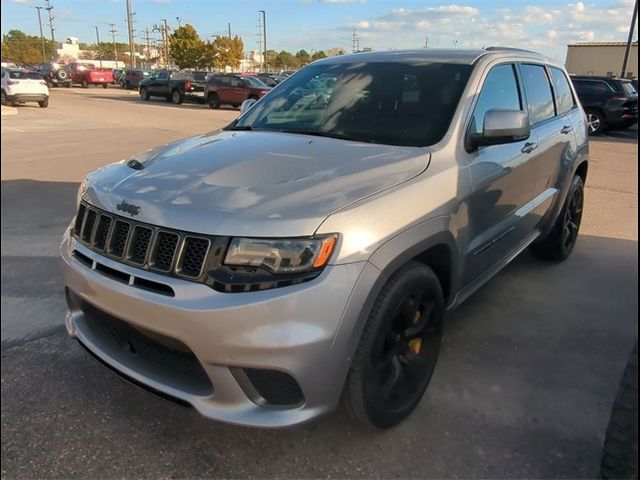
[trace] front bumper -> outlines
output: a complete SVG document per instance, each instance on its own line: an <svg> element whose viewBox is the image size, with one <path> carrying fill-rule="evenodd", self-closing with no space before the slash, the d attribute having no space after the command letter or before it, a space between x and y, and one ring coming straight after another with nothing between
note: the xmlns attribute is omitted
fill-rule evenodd
<svg viewBox="0 0 640 480"><path fill-rule="evenodd" d="M319 277L309 282L279 289L242 293L220 293L205 285L136 269L96 254L66 234L61 245L61 254L70 310L66 320L68 330L96 357L131 380L157 392L190 404L204 416L225 422L264 427L281 427L304 422L332 410L337 406L349 366L353 342L349 338L361 310L363 294L354 294L355 285L361 293L369 290L370 274L365 285L360 281L366 262L327 267ZM116 350L108 340L95 333L95 320L90 322L86 310L80 306L84 303L135 328L174 340L187 347L208 379L196 385L182 374L166 375L125 348ZM263 369L286 373L295 379L305 398L301 404L290 407L266 405L237 373L245 369ZM176 296L170 297L135 287L132 281L117 281L96 269L97 262L108 269L170 286ZM74 251L85 257L80 262Z"/></svg>

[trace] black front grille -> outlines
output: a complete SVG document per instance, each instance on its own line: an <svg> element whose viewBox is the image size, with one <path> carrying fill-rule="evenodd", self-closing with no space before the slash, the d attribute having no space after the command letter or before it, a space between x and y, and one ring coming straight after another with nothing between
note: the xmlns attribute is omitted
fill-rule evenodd
<svg viewBox="0 0 640 480"><path fill-rule="evenodd" d="M199 277L201 272L202 268L210 243L208 239L200 237L192 237L190 236L185 238L184 246L184 250L180 267L180 271L183 275L191 277Z"/></svg>
<svg viewBox="0 0 640 480"><path fill-rule="evenodd" d="M213 284L207 275L207 270L220 266L228 245L228 237L202 236L180 231L161 228L105 212L81 202L73 229L74 236L83 244L120 262L194 281Z"/></svg>
<svg viewBox="0 0 640 480"><path fill-rule="evenodd" d="M125 248L129 233L130 229L130 224L127 222L119 220L116 220L114 228L108 253L116 257L122 257Z"/></svg>
<svg viewBox="0 0 640 480"><path fill-rule="evenodd" d="M134 229L130 246L129 255L128 259L133 263L140 265L144 264L146 259L148 249L153 232L151 228L140 226L136 226Z"/></svg>
<svg viewBox="0 0 640 480"><path fill-rule="evenodd" d="M273 370L246 368L244 370L250 382L261 397L265 400L267 404L275 406L293 406L303 404L304 398L301 388L295 379L287 373Z"/></svg>

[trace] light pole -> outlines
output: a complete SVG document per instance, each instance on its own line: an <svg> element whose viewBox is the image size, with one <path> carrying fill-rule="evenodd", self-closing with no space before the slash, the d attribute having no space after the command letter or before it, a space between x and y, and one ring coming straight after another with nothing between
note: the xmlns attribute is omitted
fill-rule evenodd
<svg viewBox="0 0 640 480"><path fill-rule="evenodd" d="M638 12L638 0L636 0L632 17L629 33L628 40L626 45L622 67L621 76L623 78L625 77L627 65L630 49L632 43L636 20Z"/></svg>
<svg viewBox="0 0 640 480"><path fill-rule="evenodd" d="M99 63L101 69L102 67L102 58L101 60L102 55L100 53L100 40L98 26L95 26L97 42L97 46L99 57Z"/></svg>
<svg viewBox="0 0 640 480"><path fill-rule="evenodd" d="M37 14L38 18L40 35L42 45L42 49L43 63L47 63L46 53L45 48L45 43L43 33L41 18L41 13L40 11L45 7L37 6L36 6L32 8L34 8L37 10Z"/></svg>
<svg viewBox="0 0 640 480"><path fill-rule="evenodd" d="M128 29L129 46L130 54L130 68L135 68L135 54L133 34L133 22L131 10L131 0L126 0L127 19Z"/></svg>
<svg viewBox="0 0 640 480"><path fill-rule="evenodd" d="M177 16L176 19L178 23L178 28L182 27L181 26L181 17Z"/></svg>
<svg viewBox="0 0 640 480"><path fill-rule="evenodd" d="M258 12L262 14L263 38L263 55L262 53L263 59L263 70L266 71L267 64L266 61L267 44L266 23L266 13L263 9Z"/></svg>

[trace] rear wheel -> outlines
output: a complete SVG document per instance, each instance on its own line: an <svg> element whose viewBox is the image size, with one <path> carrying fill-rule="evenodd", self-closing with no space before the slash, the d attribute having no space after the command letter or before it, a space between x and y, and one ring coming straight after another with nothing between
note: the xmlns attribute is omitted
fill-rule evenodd
<svg viewBox="0 0 640 480"><path fill-rule="evenodd" d="M132 89L130 82L125 82L124 85L123 85L125 89L130 90Z"/></svg>
<svg viewBox="0 0 640 480"><path fill-rule="evenodd" d="M442 333L442 323L444 312L444 300L441 286L434 272L426 265L416 262L410 262L391 277L381 291L371 311L351 366L343 394L343 399L347 409L355 419L365 424L379 428L389 428L399 423L413 411L421 399L431 379L439 355Z"/></svg>
<svg viewBox="0 0 640 480"><path fill-rule="evenodd" d="M49 103L49 99L48 98L42 101L38 102L40 108L47 108Z"/></svg>
<svg viewBox="0 0 640 480"><path fill-rule="evenodd" d="M184 97L184 95L177 89L172 92L171 97L171 102L174 104L178 105L182 103L183 103Z"/></svg>
<svg viewBox="0 0 640 480"><path fill-rule="evenodd" d="M106 83L105 83L102 85L104 89L107 89L108 88L108 84Z"/></svg>
<svg viewBox="0 0 640 480"><path fill-rule="evenodd" d="M3 105L7 105L8 103L8 99L5 91L3 90L2 89L0 96L1 94L1 104Z"/></svg>
<svg viewBox="0 0 640 480"><path fill-rule="evenodd" d="M147 88L144 87L140 89L140 96L142 100L147 101L149 100L150 96L148 91Z"/></svg>
<svg viewBox="0 0 640 480"><path fill-rule="evenodd" d="M213 109L217 109L220 108L220 100L217 94L214 93L209 95L208 99L208 103L209 107Z"/></svg>
<svg viewBox="0 0 640 480"><path fill-rule="evenodd" d="M598 110L591 109L586 111L587 117L587 122L590 135L597 135L603 132L606 126L604 116L602 112Z"/></svg>
<svg viewBox="0 0 640 480"><path fill-rule="evenodd" d="M561 261L568 258L576 244L582 217L584 197L584 183L581 177L576 175L574 177L564 205L556 222L546 237L536 242L531 245L531 250L534 255L545 260Z"/></svg>
<svg viewBox="0 0 640 480"><path fill-rule="evenodd" d="M84 88L88 88L88 82L86 80L82 80L81 85Z"/></svg>

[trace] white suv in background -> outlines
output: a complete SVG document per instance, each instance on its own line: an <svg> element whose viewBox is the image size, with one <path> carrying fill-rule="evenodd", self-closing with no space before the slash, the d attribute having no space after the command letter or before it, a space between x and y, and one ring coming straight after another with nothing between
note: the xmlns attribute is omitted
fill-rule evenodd
<svg viewBox="0 0 640 480"><path fill-rule="evenodd" d="M18 103L31 102L37 102L42 109L48 107L49 97L49 90L47 85L39 73L20 69L4 69L3 67L1 77L1 97L2 105L14 105Z"/></svg>

